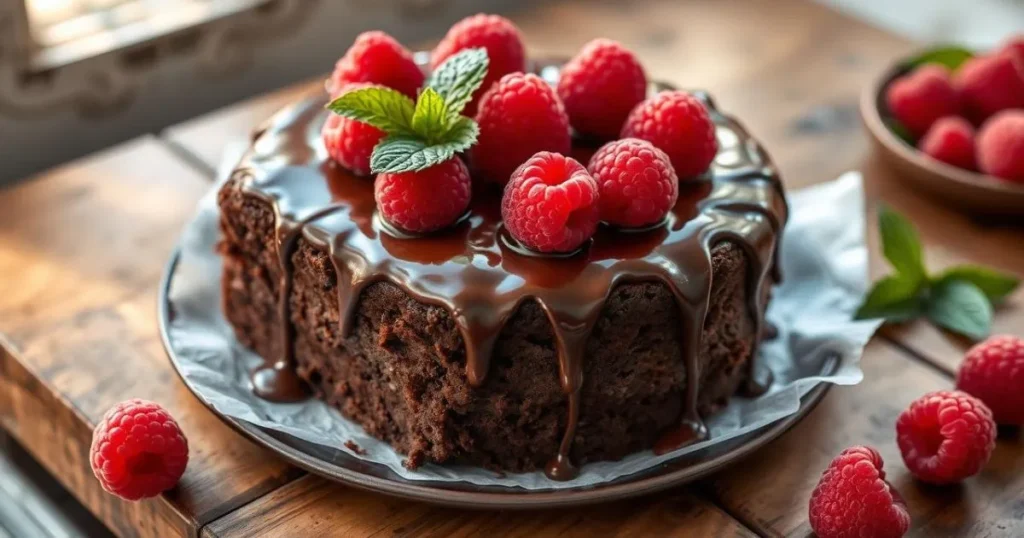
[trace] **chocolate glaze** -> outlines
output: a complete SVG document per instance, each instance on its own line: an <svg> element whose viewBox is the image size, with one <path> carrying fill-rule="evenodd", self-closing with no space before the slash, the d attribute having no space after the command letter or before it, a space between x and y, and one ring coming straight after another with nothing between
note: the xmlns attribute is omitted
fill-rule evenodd
<svg viewBox="0 0 1024 538"><path fill-rule="evenodd" d="M336 271L342 335L351 335L360 291L376 281L392 282L418 301L448 309L464 340L466 379L473 387L486 383L492 348L506 322L524 301L536 300L551 322L557 348L560 383L567 399L568 419L558 451L545 468L549 478L568 480L577 474L569 456L578 424L585 344L608 296L619 283L658 280L673 292L682 315L681 338L686 374L685 404L679 427L665 433L654 449L661 454L707 437L707 429L697 411L699 380L697 355L711 288L711 248L720 241L731 241L745 250L750 268L749 311L755 322L755 335L761 335L766 288L773 276L777 238L788 212L776 171L764 151L735 120L718 112L708 95L698 92L716 123L720 149L711 169L699 180L683 182L679 200L662 226L635 232L602 227L589 245L572 256L553 259L517 253L500 225L500 194L477 186L468 216L445 232L418 238L398 238L376 218L372 179L353 177L327 159L319 134L326 115L324 98L309 98L282 111L267 124L236 171L246 192L269 203L274 209L278 254L282 270L278 301L283 353L252 373L256 394L275 401L292 401L308 395L294 368L293 330L290 318L291 260L300 239L328 253ZM755 372L752 359L747 392L757 392L771 382ZM550 80L552 73L549 65L539 71ZM591 150L579 147L582 163Z"/></svg>

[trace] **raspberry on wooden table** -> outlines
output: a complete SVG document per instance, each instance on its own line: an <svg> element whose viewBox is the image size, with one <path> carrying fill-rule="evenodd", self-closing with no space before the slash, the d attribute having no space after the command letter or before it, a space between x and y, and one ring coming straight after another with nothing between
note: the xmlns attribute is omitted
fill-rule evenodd
<svg viewBox="0 0 1024 538"><path fill-rule="evenodd" d="M335 114L329 114L321 130L323 141L328 154L333 160L356 175L365 176L370 174L370 160L373 149L386 134L382 131L371 125ZM376 86L368 83L358 83L345 86L337 93L340 95L357 89Z"/></svg>
<svg viewBox="0 0 1024 538"><path fill-rule="evenodd" d="M678 197L678 179L667 155L647 141L633 138L627 138L606 144L599 149L590 160L588 170L598 185L600 197L600 216L603 221L623 227L641 227L660 222L675 204Z"/></svg>
<svg viewBox="0 0 1024 538"><path fill-rule="evenodd" d="M540 152L529 159L513 173L504 190L501 208L505 229L522 245L532 250L544 253L560 253L573 252L594 235L599 221L599 196L597 184L584 167L574 159L556 153Z"/></svg>
<svg viewBox="0 0 1024 538"><path fill-rule="evenodd" d="M627 116L634 107L644 99L647 89L647 81L643 68L634 54L617 42L609 39L600 38L587 43L578 54L562 67L556 91L564 104L572 126L579 133L605 139L613 139L617 137Z"/></svg>
<svg viewBox="0 0 1024 538"><path fill-rule="evenodd" d="M396 173L380 173L375 180L374 189L375 199L381 216L400 230L416 233L431 232L453 224L467 210L471 197L471 179L467 168L460 158L454 157L442 163L419 171Z"/></svg>
<svg viewBox="0 0 1024 538"><path fill-rule="evenodd" d="M925 395L913 402L899 417L896 424L897 441L907 468L915 477L925 482L936 484L956 483L977 474L988 460L995 446L996 426L990 410L981 400L962 391L937 391Z"/></svg>
<svg viewBox="0 0 1024 538"><path fill-rule="evenodd" d="M897 538L903 536L910 526L910 517L903 499L886 480L881 456L875 449L863 446L855 446L844 450L833 460L823 474L810 499L809 522L818 538Z"/></svg>
<svg viewBox="0 0 1024 538"><path fill-rule="evenodd" d="M504 76L482 96L476 118L480 130L476 145L469 150L470 162L475 171L488 180L504 185L512 172L531 156L540 151L547 151L567 154L571 147L571 137L567 115L561 102L552 87L534 74L513 73Z"/></svg>
<svg viewBox="0 0 1024 538"><path fill-rule="evenodd" d="M1024 183L1024 110L1008 110L999 113L988 120L979 131L977 142L978 165L983 172L1010 181Z"/></svg>
<svg viewBox="0 0 1024 538"><path fill-rule="evenodd" d="M464 113L470 117L476 112L479 99L489 88L503 76L507 74L526 71L526 53L519 30L512 22L502 16L487 14L478 14L463 19L452 26L432 52L430 64L432 69L439 67L446 59L462 50L472 48L486 48L489 60L488 70L483 82L466 108Z"/></svg>
<svg viewBox="0 0 1024 538"><path fill-rule="evenodd" d="M633 109L622 128L621 138L637 138L649 141L668 155L679 178L684 180L698 176L707 170L717 152L717 140L715 136L715 127L704 104L686 91L663 91L642 102Z"/></svg>
<svg viewBox="0 0 1024 538"><path fill-rule="evenodd" d="M935 121L924 137L919 141L918 146L922 152L940 161L968 170L976 170L975 143L975 132L973 126L964 118L957 116L947 116Z"/></svg>
<svg viewBox="0 0 1024 538"><path fill-rule="evenodd" d="M105 490L124 499L133 500L155 496L173 487L184 473L188 459L188 443L177 423L162 407L155 403L137 399L118 403L106 413L94 430L90 452L90 461L93 472Z"/></svg>
<svg viewBox="0 0 1024 538"><path fill-rule="evenodd" d="M912 134L916 137L922 137L935 121L946 116L960 114L960 99L953 85L948 68L939 65L927 64L891 82L885 92L886 105L891 115Z"/></svg>
<svg viewBox="0 0 1024 538"><path fill-rule="evenodd" d="M986 56L981 56L969 59L958 69L954 78L954 84L959 94L965 115L974 122L979 124L991 116L1003 110L1015 108L1024 108L1024 62L1008 51Z"/></svg>
<svg viewBox="0 0 1024 538"><path fill-rule="evenodd" d="M969 349L959 370L957 378L957 388L982 400L992 411L995 421L1000 424L1015 425L1024 425L1024 340L1013 336L1004 335L991 337Z"/></svg>
<svg viewBox="0 0 1024 538"><path fill-rule="evenodd" d="M353 83L372 83L392 88L414 98L424 81L424 74L414 61L411 52L386 33L379 31L370 31L359 34L354 43L337 63L332 74L326 83L327 92L333 97L346 86Z"/></svg>

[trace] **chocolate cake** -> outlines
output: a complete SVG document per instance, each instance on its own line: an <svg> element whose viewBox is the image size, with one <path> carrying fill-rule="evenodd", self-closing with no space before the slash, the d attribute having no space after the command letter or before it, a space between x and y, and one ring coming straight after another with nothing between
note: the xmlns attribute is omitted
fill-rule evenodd
<svg viewBox="0 0 1024 538"><path fill-rule="evenodd" d="M550 478L567 479L585 462L614 459L648 448L663 453L708 436L702 421L741 389L754 392L767 381L754 366L770 284L776 279L774 256L788 210L775 169L762 149L736 121L718 112L707 95L699 93L716 125L720 150L710 170L698 180L683 182L678 202L662 225L638 232L602 227L584 251L562 258L529 256L514 249L503 236L499 193L475 192L469 213L452 229L424 237L406 238L385 226L375 214L372 178L353 177L327 159L319 135L326 99L312 98L284 109L254 136L254 144L220 192L224 311L239 340L267 361L252 377L255 392L268 399L288 401L314 394L407 456L411 469L427 462L463 462L511 472L545 469ZM581 142L575 150L583 163L591 149Z"/></svg>

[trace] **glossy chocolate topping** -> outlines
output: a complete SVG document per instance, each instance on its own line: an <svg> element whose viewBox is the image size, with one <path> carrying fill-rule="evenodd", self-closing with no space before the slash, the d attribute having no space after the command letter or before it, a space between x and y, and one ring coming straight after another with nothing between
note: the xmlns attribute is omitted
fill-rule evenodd
<svg viewBox="0 0 1024 538"><path fill-rule="evenodd" d="M329 254L336 270L342 334L351 334L360 291L373 282L389 281L420 302L447 308L461 333L465 347L466 378L473 387L486 383L492 348L506 322L524 301L536 301L550 320L557 345L561 386L566 396L568 419L560 447L545 469L549 477L560 480L571 479L577 473L569 457L579 417L585 343L613 288L624 282L661 281L673 292L682 315L681 337L686 373L685 404L679 427L666 433L654 449L664 453L708 436L697 410L699 373L697 356L711 288L711 249L720 241L730 241L744 249L749 263L749 310L760 335L767 286L772 282L777 239L787 216L787 207L775 169L761 147L734 120L718 112L707 95L697 93L712 112L720 147L716 160L704 178L682 183L680 198L663 225L643 231L621 231L602 226L590 244L572 256L560 258L530 256L517 251L503 231L500 218L500 192L490 192L476 184L469 215L449 230L423 237L401 238L381 223L375 212L372 178L355 178L329 161L319 134L326 115L324 98L309 98L278 113L257 135L253 146L235 172L247 192L268 202L273 207L282 279L278 301L284 356L270 358L252 377L256 393L270 400L291 401L308 394L294 370L293 328L290 319L291 258L300 239ZM580 148L578 157L585 164L591 150ZM550 80L552 72L549 66L539 71Z"/></svg>

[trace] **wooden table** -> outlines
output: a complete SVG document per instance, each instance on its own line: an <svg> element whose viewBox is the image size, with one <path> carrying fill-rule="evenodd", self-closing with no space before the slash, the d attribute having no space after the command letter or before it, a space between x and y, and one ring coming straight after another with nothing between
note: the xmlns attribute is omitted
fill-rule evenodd
<svg viewBox="0 0 1024 538"><path fill-rule="evenodd" d="M860 386L835 388L809 417L777 441L736 466L690 487L629 502L562 512L537 512L515 516L438 508L384 497L330 483L290 466L237 435L203 407L174 375L158 340L155 311L158 278L179 233L211 179L223 149L284 104L318 87L312 82L255 99L152 136L148 135L0 190L0 423L91 511L120 536L393 535L743 536L809 535L806 511L809 494L826 464L846 445L868 443L881 449L892 481L909 502L915 536L1024 536L1024 441L1019 434L1004 435L983 474L953 488L926 488L913 481L903 466L893 440L895 416L913 399L927 391L949 387L966 344L923 323L885 330L869 344L862 363L867 377ZM578 0L537 7L514 17L536 52L570 54L591 37L606 36L622 41L641 55L652 77L710 90L723 108L741 117L772 152L791 190L832 178L856 167L864 172L871 207L881 199L912 218L920 226L931 268L970 261L1024 273L1024 230L970 219L908 189L868 151L856 111L858 91L892 58L913 49L911 43L804 0L737 0L604 2ZM192 447L190 464L178 488L160 497L131 504L105 494L92 476L87 459L91 428L109 406L132 396L161 401L181 423ZM1024 328L1024 290L997 314L997 330L1020 334ZM887 271L871 227L872 272Z"/></svg>

